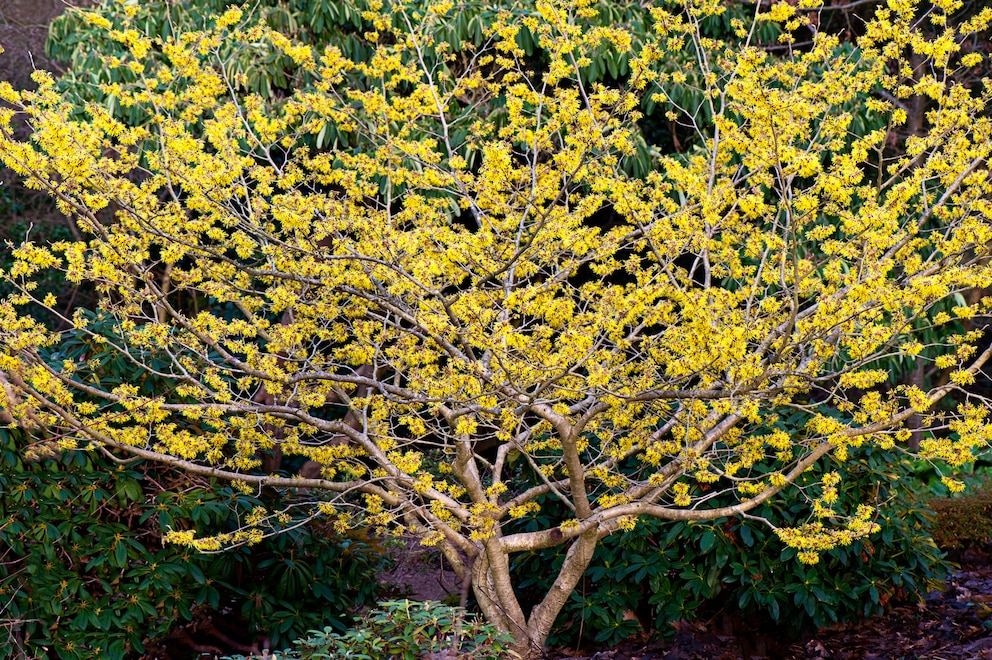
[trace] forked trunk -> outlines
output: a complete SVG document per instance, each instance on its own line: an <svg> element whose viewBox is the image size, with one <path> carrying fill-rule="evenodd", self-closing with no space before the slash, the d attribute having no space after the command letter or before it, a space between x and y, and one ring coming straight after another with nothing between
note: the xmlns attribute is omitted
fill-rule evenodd
<svg viewBox="0 0 992 660"><path fill-rule="evenodd" d="M526 617L512 588L509 570L509 558L496 538L488 540L473 567L473 589L480 607L487 620L513 635L514 643L511 650L523 660L537 660L542 657L545 644L558 614L587 568L592 558L598 538L595 531L591 531L575 540L569 548L555 582L540 603Z"/></svg>

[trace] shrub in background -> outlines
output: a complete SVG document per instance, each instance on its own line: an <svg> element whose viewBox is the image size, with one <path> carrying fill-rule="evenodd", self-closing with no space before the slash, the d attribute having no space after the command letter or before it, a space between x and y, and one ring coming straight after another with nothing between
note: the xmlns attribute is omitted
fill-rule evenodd
<svg viewBox="0 0 992 660"><path fill-rule="evenodd" d="M930 499L929 504L938 521L933 530L933 536L939 547L956 554L969 551L988 552L992 547L992 479L987 478L982 481L975 483L969 491L953 497L941 497Z"/></svg>
<svg viewBox="0 0 992 660"><path fill-rule="evenodd" d="M879 614L893 597L921 594L943 582L950 568L942 551L933 543L933 517L915 493L913 464L896 451L854 451L844 464L828 461L806 478L818 480L824 471L837 470L845 475L840 485L839 506L853 508L861 502L882 503L878 534L823 554L818 564L810 566L795 561L794 550L784 547L764 521L744 519L691 523L644 520L632 531L604 540L597 549L593 562L558 620L551 644L574 644L583 640L611 645L647 627L662 635L674 630L670 623L712 617L721 610L733 621L747 621L748 629L768 623L795 636L801 631ZM520 555L513 566L522 588L547 589L561 559L559 551L543 550ZM808 514L808 505L796 491L791 495L755 511L755 515L781 526L800 524Z"/></svg>
<svg viewBox="0 0 992 660"><path fill-rule="evenodd" d="M197 528L217 530L261 503L218 483L195 484L168 470L140 465L117 465L93 452L47 453L45 446L29 446L19 434L0 428L0 648L26 658L128 658L144 652L149 640L163 637L174 627L190 622L199 608L225 612L225 619L241 619L243 629L277 649L314 626L327 624L344 631L348 621L345 612L375 603L377 588L374 576L384 559L369 545L298 528L257 545L216 555L200 555L173 545L162 547L161 536L168 529L192 521Z"/></svg>

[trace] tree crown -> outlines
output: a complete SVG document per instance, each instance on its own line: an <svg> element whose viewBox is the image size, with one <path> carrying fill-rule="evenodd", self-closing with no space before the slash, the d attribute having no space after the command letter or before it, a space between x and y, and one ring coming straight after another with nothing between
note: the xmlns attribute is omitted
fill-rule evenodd
<svg viewBox="0 0 992 660"><path fill-rule="evenodd" d="M960 467L990 437L985 405L969 394L955 407L935 409L936 402L972 383L985 360L972 318L985 312L985 298L947 306L955 294L990 286L987 90L956 84L953 74L980 55L956 56L960 36L989 22L989 12L933 39L920 30L913 3L893 2L879 12L854 51L816 28L810 2L776 4L717 40L699 26L723 4L694 2L651 9L650 35L635 42L624 26L589 25L598 9L584 0L537 2L533 15L500 11L481 44L456 51L435 36L453 8L444 2L414 10L370 3L369 57L354 61L332 45L317 53L233 7L199 30L158 38L85 15L128 49L119 62L135 79L112 89L121 106L141 108L150 121L128 126L105 107L89 104L83 117L43 73L36 93L3 88L1 158L36 187L49 191L89 234L84 241L17 245L15 265L3 276L18 289L0 305L0 367L8 416L60 432L62 446L98 445L257 485L324 490L312 514L417 532L459 557L502 613L482 607L497 621L516 620L498 556L571 542L580 556L598 539L646 515L683 521L744 514L796 481L820 457L869 442L889 449L910 437L904 422L918 413L935 432L921 445L922 456ZM101 295L100 313L117 320L112 336L92 334L92 351L69 360L58 351L61 333L33 310L86 329L86 313L62 314L54 296L35 296L31 280L41 269L61 269L70 283L90 282ZM837 473L809 485L810 523L778 533L804 560L874 530L872 507L835 512ZM661 156L642 178L625 172L645 95L698 135L688 151ZM312 81L272 106L226 65L261 45L278 50ZM920 329L949 326L956 318L968 321L931 348L948 382L935 388L886 384L885 356L923 351ZM926 131L896 152L886 140L907 117L903 100L922 95L933 101ZM630 73L613 85L586 82L581 72L603 48L626 55ZM209 548L256 539L283 514L259 510L240 533L203 540L176 532L174 540ZM93 356L105 350L123 355L140 375L134 382L106 384ZM777 57L751 41L764 23L779 25L785 47L803 30L810 44ZM263 454L275 452L319 466L309 477L260 474ZM569 516L534 530L524 524L549 496L564 504ZM692 79L710 122L664 95ZM356 137L346 147L317 148L312 140L328 128ZM875 114L879 130L852 133L852 108ZM524 28L540 43L545 59L530 59L517 40ZM8 126L20 115L34 128L30 141L16 141ZM906 51L929 62L926 76L905 68ZM672 52L685 53L686 70L665 68ZM954 8L938 2L933 20Z"/></svg>

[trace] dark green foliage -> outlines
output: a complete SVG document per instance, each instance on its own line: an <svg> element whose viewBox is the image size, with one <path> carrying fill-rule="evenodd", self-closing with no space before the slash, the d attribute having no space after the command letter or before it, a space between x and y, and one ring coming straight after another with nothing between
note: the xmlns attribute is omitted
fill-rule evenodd
<svg viewBox="0 0 992 660"><path fill-rule="evenodd" d="M7 229L10 224L10 219L23 211L23 200L19 190L9 185L0 185L0 227L3 235L8 233Z"/></svg>
<svg viewBox="0 0 992 660"><path fill-rule="evenodd" d="M451 660L498 660L513 641L508 634L499 632L493 625L481 622L463 609L432 601L422 602L403 601L386 601L362 618L354 627L340 635L328 626L321 631L311 631L306 639L297 640L295 646L279 653L279 657L288 660L417 660L430 653L447 653L443 656Z"/></svg>
<svg viewBox="0 0 992 660"><path fill-rule="evenodd" d="M251 637L268 637L273 647L284 645L313 626L329 624L342 631L346 625L344 612L373 603L377 590L374 576L383 559L366 545L305 530L293 530L255 546L217 555L197 555L190 550L161 544L161 535L169 526L215 531L229 526L257 501L216 483L194 483L173 471L147 466L117 466L98 453L78 451L57 454L0 428L0 634L0 648L31 658L126 658L143 652L149 640L166 634L171 627L189 622L198 608L231 609L230 617L241 617Z"/></svg>
<svg viewBox="0 0 992 660"><path fill-rule="evenodd" d="M608 645L639 631L642 623L661 635L672 631L671 622L709 618L720 611L752 628L768 623L789 634L881 613L889 599L924 593L946 578L949 566L931 538L932 518L907 485L914 483L912 464L895 451L854 451L843 465L827 463L806 477L813 482L826 470L840 470L843 476L837 509L850 510L860 503L884 503L878 521L881 533L823 554L819 564L810 567L799 562L764 522L742 519L695 523L642 520L635 530L605 539L597 550L593 563L561 614L551 644L574 643L578 636ZM546 550L519 555L514 566L522 589L546 589L562 559L560 551ZM794 493L752 512L780 526L805 523L809 506Z"/></svg>

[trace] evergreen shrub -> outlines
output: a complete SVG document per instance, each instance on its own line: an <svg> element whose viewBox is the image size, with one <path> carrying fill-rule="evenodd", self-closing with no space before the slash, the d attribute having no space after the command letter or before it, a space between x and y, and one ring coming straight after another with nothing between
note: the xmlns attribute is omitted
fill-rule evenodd
<svg viewBox="0 0 992 660"><path fill-rule="evenodd" d="M244 633L278 649L317 625L328 625L343 631L350 621L346 613L374 603L378 590L375 575L386 559L370 544L330 535L320 530L297 529L267 539L258 545L207 555L160 542L164 531L189 523L200 531L230 528L259 501L223 484L193 481L167 469L146 465L117 465L98 453L76 450L58 454L43 445L29 445L19 433L0 428L0 646L14 657L123 659L143 653L148 644L191 622L198 612L212 611L239 622Z"/></svg>

